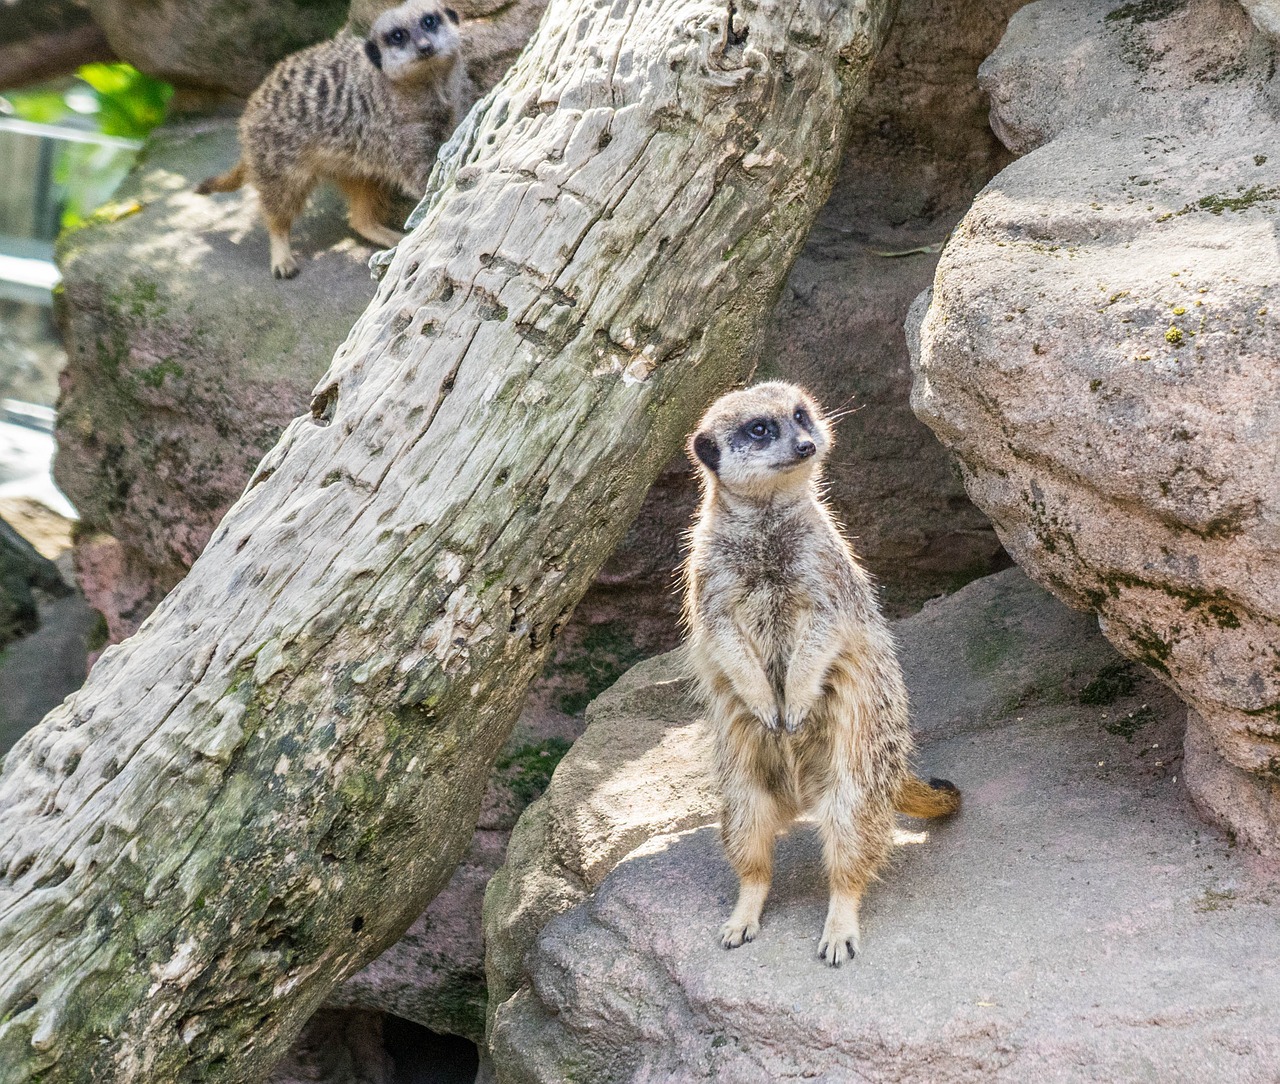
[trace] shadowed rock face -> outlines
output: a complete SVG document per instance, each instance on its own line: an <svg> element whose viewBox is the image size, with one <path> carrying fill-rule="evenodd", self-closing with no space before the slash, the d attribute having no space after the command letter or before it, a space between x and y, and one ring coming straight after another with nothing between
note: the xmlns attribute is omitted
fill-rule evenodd
<svg viewBox="0 0 1280 1084"><path fill-rule="evenodd" d="M331 35L342 24L347 8L346 0L201 0L89 0L87 6L117 56L148 74L184 88L247 97L277 61L288 54Z"/></svg>
<svg viewBox="0 0 1280 1084"><path fill-rule="evenodd" d="M702 732L670 657L642 664L593 706L586 734L565 758L545 797L526 812L485 902L490 987L496 1001L489 1040L501 1084L581 1079L597 1082L710 1079L749 1083L782 1079L978 1081L1268 1080L1280 1048L1280 985L1270 961L1279 945L1272 904L1277 885L1243 865L1241 852L1197 820L1181 782L1182 707L1166 687L1113 652L1088 615L1071 612L1014 569L971 585L895 626L921 744L921 769L953 779L965 792L962 812L905 843L864 906L864 953L840 970L828 969L816 956L826 902L820 848L811 826L799 825L778 843L778 869L758 940L728 953L715 934L735 898L736 881L719 844Z"/></svg>
<svg viewBox="0 0 1280 1084"><path fill-rule="evenodd" d="M1273 43L1229 0L1071 3L1041 0L1020 12L980 77L992 100L992 125L1011 148L1024 155L981 192L944 254L929 298L922 298L909 329L919 335L913 407L961 461L969 494L994 522L1007 549L1031 575L1072 605L1097 612L1104 632L1121 651L1153 668L1191 706L1188 781L1203 809L1259 848L1272 849L1280 831L1280 617L1280 376L1275 265L1280 214L1280 132Z"/></svg>
<svg viewBox="0 0 1280 1084"><path fill-rule="evenodd" d="M831 500L864 562L880 582L885 608L894 615L912 612L926 599L1007 564L987 518L968 501L952 458L910 411L911 362L902 328L911 301L932 278L939 248L976 193L1010 157L988 128L986 102L977 85L976 71L1023 0L981 3L970 0L905 0L876 67L871 89L859 111L836 187L790 277L760 355L762 376L778 376L807 385L830 410L847 413L837 424L837 446L828 465Z"/></svg>

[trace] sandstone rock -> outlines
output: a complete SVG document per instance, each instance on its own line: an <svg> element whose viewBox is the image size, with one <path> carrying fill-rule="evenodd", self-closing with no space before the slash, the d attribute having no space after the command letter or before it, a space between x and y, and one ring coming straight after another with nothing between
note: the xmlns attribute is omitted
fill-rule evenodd
<svg viewBox="0 0 1280 1084"><path fill-rule="evenodd" d="M192 0L87 0L87 7L117 56L148 74L183 88L247 97L277 61L292 52L332 35L342 24L347 7L346 0L219 0L209 3Z"/></svg>
<svg viewBox="0 0 1280 1084"><path fill-rule="evenodd" d="M497 1009L490 1038L499 1081L768 1081L781 1079L979 1081L1270 1080L1280 1048L1280 983L1269 961L1280 944L1272 912L1277 883L1247 869L1238 851L1197 821L1179 780L1182 708L1165 688L1118 658L1087 617L1066 610L1015 570L973 584L897 626L928 768L955 779L966 791L962 814L906 845L866 902L863 955L839 971L825 968L815 954L825 906L818 840L806 825L781 840L775 885L759 940L730 953L714 937L736 889L712 826L689 828L681 816L706 816L709 800L696 794L689 709L677 707L661 663L628 676L627 710L597 714L548 790L517 827L508 864L493 881L486 911L492 987L515 990ZM670 827L645 814L647 838L598 818L604 786L619 794L660 799ZM632 735L647 731L670 771L633 763ZM589 885L579 875L583 855L595 856Z"/></svg>
<svg viewBox="0 0 1280 1084"><path fill-rule="evenodd" d="M1071 604L1098 612L1105 633L1124 653L1153 667L1191 704L1195 746L1210 742L1227 761L1208 778L1209 756L1194 759L1188 781L1203 807L1259 849L1276 846L1280 764L1280 531L1277 295L1270 252L1280 210L1280 142L1271 44L1230 0L1079 4L1042 0L1021 11L981 74L993 100L992 125L1023 157L1000 174L977 199L942 257L927 314L921 303L914 408L962 462L969 494L992 519L1009 551L1033 576Z"/></svg>
<svg viewBox="0 0 1280 1084"><path fill-rule="evenodd" d="M1273 38L1280 38L1280 2L1276 0L1239 0L1249 13L1255 24Z"/></svg>
<svg viewBox="0 0 1280 1084"><path fill-rule="evenodd" d="M96 26L83 6L71 0L4 0L4 18L0 23L0 90L23 86L73 72L79 65L112 59L112 53L100 28Z"/></svg>
<svg viewBox="0 0 1280 1084"><path fill-rule="evenodd" d="M192 564L227 507L238 497L250 472L289 420L306 410L310 391L374 290L364 266L372 250L345 229L338 195L326 193L294 226L304 277L283 283L269 277L266 238L250 196L213 199L195 194L191 186L235 158L234 122L224 121L171 127L153 136L147 153L105 214L60 242L59 259L64 281L59 311L68 357L58 418L56 478L82 517L81 581L90 603L105 614L113 641L128 636Z"/></svg>

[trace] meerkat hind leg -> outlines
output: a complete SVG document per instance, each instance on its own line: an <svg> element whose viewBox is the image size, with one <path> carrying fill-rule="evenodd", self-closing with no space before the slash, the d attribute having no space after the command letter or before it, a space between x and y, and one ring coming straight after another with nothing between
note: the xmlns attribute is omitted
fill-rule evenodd
<svg viewBox="0 0 1280 1084"><path fill-rule="evenodd" d="M888 856L892 839L891 814L880 816L859 810L850 819L847 810L858 806L829 800L819 814L819 823L830 884L829 906L818 949L819 954L830 966L838 966L861 951L859 915L861 900L868 884ZM842 807L845 811L843 818L836 812Z"/></svg>
<svg viewBox="0 0 1280 1084"><path fill-rule="evenodd" d="M777 833L787 819L775 798L756 786L736 788L737 793L727 797L722 829L726 852L739 880L739 893L735 908L720 930L720 941L725 948L735 948L755 938L759 932L761 913L771 885L773 850Z"/></svg>
<svg viewBox="0 0 1280 1084"><path fill-rule="evenodd" d="M365 181L345 180L339 183L349 203L349 223L354 231L371 242L382 247L395 247L405 235L382 224L381 219L386 209L386 194L376 185Z"/></svg>
<svg viewBox="0 0 1280 1084"><path fill-rule="evenodd" d="M299 266L291 251L290 234L292 223L304 207L312 183L292 175L256 176L254 182L268 230L270 245L270 263L274 278L289 279L297 275Z"/></svg>

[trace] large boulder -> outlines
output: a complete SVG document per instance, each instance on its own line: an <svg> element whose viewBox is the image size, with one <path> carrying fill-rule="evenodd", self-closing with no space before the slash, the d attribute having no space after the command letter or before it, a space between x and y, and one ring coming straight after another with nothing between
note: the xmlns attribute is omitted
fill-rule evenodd
<svg viewBox="0 0 1280 1084"><path fill-rule="evenodd" d="M643 664L593 707L588 731L562 762L545 797L525 813L486 901L490 988L496 998L489 1040L499 1082L768 1081L781 1079L970 1081L1271 1080L1280 1050L1280 979L1270 961L1280 947L1269 886L1252 875L1241 851L1197 821L1180 780L1182 707L1167 689L1113 652L1089 616L1071 612L1015 570L979 581L896 626L927 767L958 781L966 800L958 818L903 835L900 853L866 900L863 954L838 971L816 956L825 903L820 848L812 826L800 825L779 842L777 875L758 940L730 953L720 948L715 931L732 904L736 883L719 845L699 722L669 659Z"/></svg>
<svg viewBox="0 0 1280 1084"><path fill-rule="evenodd" d="M1280 218L1280 150L1274 44L1233 0L1166 0L1151 2L1040 0L1019 13L980 75L992 101L992 126L1020 157L982 191L944 252L929 299L923 297L911 324L919 339L914 408L960 459L970 497L990 516L1010 553L1030 574L1072 605L1095 611L1112 643L1162 676L1190 706L1187 780L1202 808L1258 849L1275 849L1280 838L1280 492L1280 342L1273 251Z"/></svg>
<svg viewBox="0 0 1280 1084"><path fill-rule="evenodd" d="M119 0L86 0L88 9L117 56L150 75L189 90L247 97L280 58L333 34L343 24L349 0Z"/></svg>

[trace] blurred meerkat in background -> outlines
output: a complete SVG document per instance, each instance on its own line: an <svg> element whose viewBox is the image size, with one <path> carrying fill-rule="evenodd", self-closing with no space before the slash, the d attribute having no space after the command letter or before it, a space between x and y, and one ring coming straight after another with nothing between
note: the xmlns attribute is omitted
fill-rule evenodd
<svg viewBox="0 0 1280 1084"><path fill-rule="evenodd" d="M839 965L860 948L859 909L864 890L890 855L896 810L915 817L942 817L959 809L960 791L944 779L924 782L912 774L907 694L888 625L879 610L873 587L820 496L820 467L833 442L830 426L820 407L802 387L773 381L728 394L711 405L690 442L691 454L702 470L703 498L685 568L689 658L714 731L716 768L723 795L722 834L727 853L741 883L737 906L719 933L724 947L736 947L756 937L770 884L775 836L803 812L817 819L830 881L830 900L818 952L830 965Z"/></svg>
<svg viewBox="0 0 1280 1084"><path fill-rule="evenodd" d="M284 58L250 97L239 125L241 157L229 172L202 182L195 190L206 193L233 191L248 181L256 189L269 232L271 271L276 278L292 278L299 270L290 245L290 226L319 180L334 180L347 198L351 228L374 244L389 248L403 237L381 223L395 189L415 199L423 194L439 147L460 120L463 68L457 13L433 0L409 0L377 17L366 40L347 33Z"/></svg>

